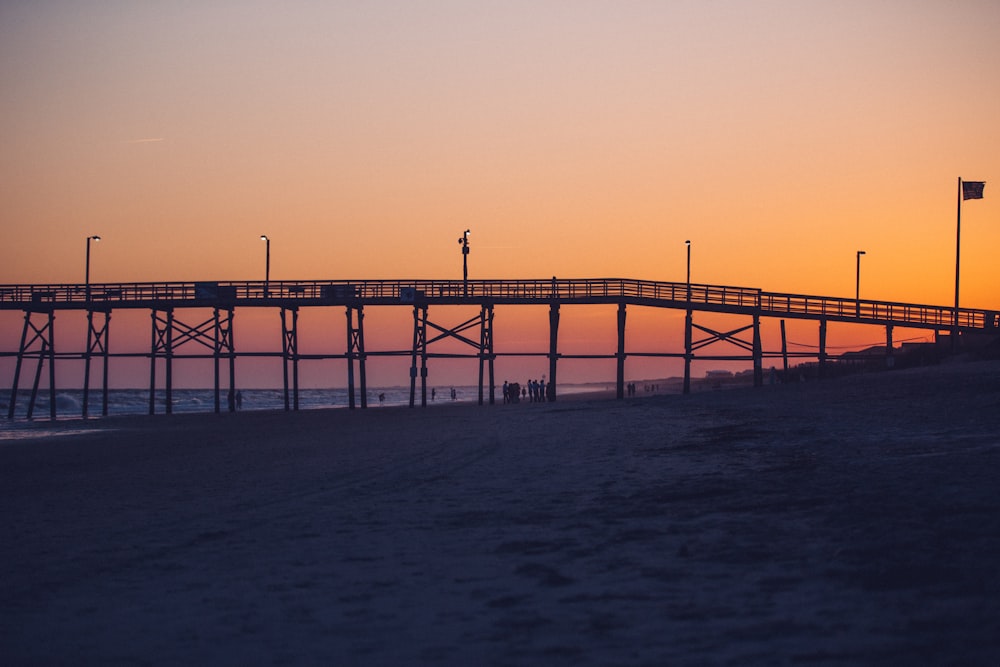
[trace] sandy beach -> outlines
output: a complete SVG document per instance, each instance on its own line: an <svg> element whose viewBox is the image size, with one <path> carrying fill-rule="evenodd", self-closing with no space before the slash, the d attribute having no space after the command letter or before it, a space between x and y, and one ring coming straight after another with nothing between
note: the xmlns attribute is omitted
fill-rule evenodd
<svg viewBox="0 0 1000 667"><path fill-rule="evenodd" d="M5 665L95 664L578 665L866 665L873 664L994 665L1000 663L1000 361L951 364L797 384L617 400L583 398L542 404L136 417L37 425L0 444L0 641Z"/></svg>

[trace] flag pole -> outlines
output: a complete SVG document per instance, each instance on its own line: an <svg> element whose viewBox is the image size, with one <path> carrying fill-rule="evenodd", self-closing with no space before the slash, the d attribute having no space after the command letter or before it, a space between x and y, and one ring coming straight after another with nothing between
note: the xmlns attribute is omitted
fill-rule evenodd
<svg viewBox="0 0 1000 667"><path fill-rule="evenodd" d="M958 176L957 206L956 239L955 289L955 298L953 320L952 343L952 352L957 351L958 340L959 310L959 290L960 268L960 244L961 212L963 195L962 178Z"/></svg>

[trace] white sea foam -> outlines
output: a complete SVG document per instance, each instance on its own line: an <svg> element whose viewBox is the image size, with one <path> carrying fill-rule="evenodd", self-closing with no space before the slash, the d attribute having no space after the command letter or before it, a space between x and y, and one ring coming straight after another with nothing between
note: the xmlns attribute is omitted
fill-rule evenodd
<svg viewBox="0 0 1000 667"><path fill-rule="evenodd" d="M108 395L108 413L112 416L149 414L150 400L148 389L111 389ZM172 393L172 413L210 413L215 410L216 397L213 389L174 389ZM349 393L345 388L299 389L299 410L349 408ZM251 389L241 389L241 411L282 410L286 407L283 389ZM409 405L410 395L409 387L388 387L367 389L367 406L371 408ZM60 390L56 398L56 410L58 419L76 419L82 416L83 390ZM34 419L49 419L49 394L44 388L38 392L32 415ZM427 405L445 405L453 403L450 387L436 387L435 396L428 388ZM454 402L478 401L478 386L456 386ZM92 417L101 415L103 398L100 389L91 389L88 399L88 414ZM16 419L26 419L30 400L30 392L22 390L18 392ZM158 388L154 395L155 412L160 415L166 412L166 392ZM594 390L592 386L583 385L559 387L561 392L568 394ZM228 390L222 389L218 397L220 411L228 411ZM360 407L362 399L360 388L355 389L355 406ZM495 391L495 403L502 403L502 391L499 386ZM294 396L289 392L288 401L290 409L294 408ZM421 401L419 386L416 391L415 401L418 406ZM488 388L483 399L488 401ZM9 402L4 402L5 411Z"/></svg>

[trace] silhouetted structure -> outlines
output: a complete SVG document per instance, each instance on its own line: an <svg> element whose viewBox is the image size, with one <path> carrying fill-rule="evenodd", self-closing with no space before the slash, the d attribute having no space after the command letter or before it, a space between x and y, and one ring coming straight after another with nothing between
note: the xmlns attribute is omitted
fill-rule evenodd
<svg viewBox="0 0 1000 667"><path fill-rule="evenodd" d="M494 360L500 356L543 356L548 358L547 399L556 400L558 360L572 358L617 360L617 397L625 396L624 367L626 357L671 357L684 359L685 390L689 389L692 360L752 360L755 385L763 385L763 358L782 358L787 370L789 357L816 357L820 375L827 360L826 332L829 321L885 326L887 356L892 354L894 328L905 327L948 333L1000 333L997 311L768 292L750 288L622 279L552 279L535 280L408 280L140 283L69 285L0 285L0 310L24 310L24 324L18 350L4 354L17 357L8 415L13 419L24 362L36 361L29 408L30 416L47 360L51 418L56 418L55 361L82 358L85 364L83 411L86 417L92 360L102 363L103 414L107 414L108 362L114 355L107 344L112 309L150 309L152 322L150 360L150 414L155 413L156 362L163 361L167 413L172 412L172 366L174 359L211 359L214 363L215 411L219 411L224 369L228 393L235 393L235 364L238 357L278 357L282 359L285 409L299 409L299 363L305 359L344 359L347 363L349 407L356 407L355 379L360 383L360 407L366 408L366 363L368 357L410 355L410 406L416 403L418 377L420 405L426 404L429 358L471 358L479 360L479 403L495 401ZM558 347L560 307L578 304L617 304L617 348L613 354L562 354ZM492 341L495 305L549 305L549 348L545 352L497 352ZM684 351L628 352L625 343L627 308L633 306L685 310ZM303 308L344 307L347 344L344 354L300 354L298 347L298 310ZM363 324L365 307L411 307L413 316L413 336L410 350L366 350ZM278 308L282 329L281 352L237 352L233 336L235 308ZM62 309L87 311L87 346L84 352L57 352L54 345L54 314ZM819 340L816 352L788 352L784 327L784 318L816 320ZM750 317L749 324L729 331L717 331L693 322L695 313L726 313ZM477 313L457 326L445 326L429 319L430 307L440 305L474 306ZM781 318L782 351L770 353L761 348L760 319ZM472 349L465 354L431 352L431 345L445 339L457 340ZM724 341L742 350L745 354L705 355L701 350ZM212 314L191 326L175 316L182 308L186 314L208 311ZM179 351L192 345L202 347L200 354Z"/></svg>

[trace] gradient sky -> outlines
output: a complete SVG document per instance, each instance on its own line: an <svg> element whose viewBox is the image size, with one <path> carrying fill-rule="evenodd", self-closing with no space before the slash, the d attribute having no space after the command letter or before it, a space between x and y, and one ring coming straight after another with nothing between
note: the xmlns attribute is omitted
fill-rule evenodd
<svg viewBox="0 0 1000 667"><path fill-rule="evenodd" d="M984 199L963 206L962 305L1000 307L1000 3L992 1L820 1L500 2L173 2L8 0L0 4L0 221L0 283L83 282L85 236L103 236L93 255L93 282L263 278L263 233L272 237L272 279L381 278L461 278L460 233L469 227L471 278L602 277L684 280L685 239L692 239L693 281L797 293L854 296L856 250L863 248L862 297L947 305L953 302L957 178L988 181Z"/></svg>

